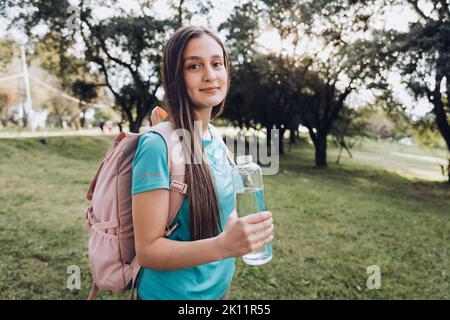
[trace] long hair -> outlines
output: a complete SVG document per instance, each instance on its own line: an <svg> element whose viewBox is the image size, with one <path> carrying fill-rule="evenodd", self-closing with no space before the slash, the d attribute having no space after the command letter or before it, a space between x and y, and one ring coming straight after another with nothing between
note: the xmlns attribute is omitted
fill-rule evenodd
<svg viewBox="0 0 450 320"><path fill-rule="evenodd" d="M164 48L164 54L161 67L161 76L165 94L164 100L169 116L167 121L172 121L176 129L185 129L180 131L189 133L188 137L183 136L181 140L183 151L194 150L189 155L184 152L186 163L186 181L188 185L187 195L189 199L190 220L190 227L191 241L215 237L221 230L221 221L218 201L212 180L211 173L203 151L202 136L195 131L194 122L199 120L194 111L194 106L190 100L185 85L183 73L183 53L189 40L204 35L210 36L222 47L224 63L228 77L227 84L227 94L230 86L230 69L228 53L220 38L207 28L195 26L186 26L178 29L170 38ZM220 104L213 107L211 114L212 121L224 111L225 98ZM202 154L201 161L194 161L194 154L198 160L198 154Z"/></svg>

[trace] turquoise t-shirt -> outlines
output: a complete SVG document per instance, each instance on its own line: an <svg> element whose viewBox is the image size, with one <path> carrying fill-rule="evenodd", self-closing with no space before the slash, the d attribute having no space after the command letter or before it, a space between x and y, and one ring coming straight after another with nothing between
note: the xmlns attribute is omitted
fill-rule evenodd
<svg viewBox="0 0 450 320"><path fill-rule="evenodd" d="M176 270L158 270L143 268L138 280L137 289L139 297L143 299L174 300L211 300L221 298L226 292L231 283L235 268L235 258L230 258L189 268ZM146 132L140 138L137 149L132 165L132 195L151 190L164 188L169 190L170 178L167 161L167 147L164 140L157 132ZM221 221L223 230L229 215L234 209L235 205L232 176L232 169L227 160L225 146L219 141L221 137L216 134L213 126L209 123L209 128L212 138L208 139L203 138L204 151L210 163L213 181L220 208ZM189 200L186 196L172 225L179 222L179 226L167 238L178 241L190 241L189 210Z"/></svg>

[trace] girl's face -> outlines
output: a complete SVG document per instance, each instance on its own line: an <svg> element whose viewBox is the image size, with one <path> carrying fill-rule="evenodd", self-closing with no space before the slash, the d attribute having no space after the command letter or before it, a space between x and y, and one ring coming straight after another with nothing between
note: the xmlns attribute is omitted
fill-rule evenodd
<svg viewBox="0 0 450 320"><path fill-rule="evenodd" d="M228 75L224 64L223 51L220 45L211 36L203 35L198 38L192 38L188 43L184 51L183 58L183 74L187 92L190 99L195 106L199 108L209 108L219 104L226 98L227 83Z"/></svg>

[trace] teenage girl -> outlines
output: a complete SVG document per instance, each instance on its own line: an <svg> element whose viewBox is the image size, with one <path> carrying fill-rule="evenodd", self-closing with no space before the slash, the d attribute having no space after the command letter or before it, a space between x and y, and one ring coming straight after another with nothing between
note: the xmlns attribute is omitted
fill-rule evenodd
<svg viewBox="0 0 450 320"><path fill-rule="evenodd" d="M165 103L169 121L178 129L184 129L190 133L191 141L182 141L184 147L188 143L201 153L201 163L186 164L185 172L188 191L174 222L180 225L168 236L164 236L169 209L169 191L170 177L167 164L167 147L164 140L158 133L149 132L142 135L133 161L132 204L137 259L142 268L137 284L138 299L186 300L191 299L226 299L235 269L235 259L264 246L273 240L273 225L272 214L268 211L239 218L235 208L231 169L227 161L225 146L210 122L222 113L230 84L230 66L227 52L219 37L204 27L187 26L178 29L165 45L161 70L162 80L165 91ZM200 121L200 134L195 135L194 121Z"/></svg>

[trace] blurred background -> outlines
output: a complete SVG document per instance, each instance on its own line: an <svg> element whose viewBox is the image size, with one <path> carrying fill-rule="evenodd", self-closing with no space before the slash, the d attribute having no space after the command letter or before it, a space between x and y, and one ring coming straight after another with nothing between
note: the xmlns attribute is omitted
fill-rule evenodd
<svg viewBox="0 0 450 320"><path fill-rule="evenodd" d="M450 199L450 0L299 1L289 0L220 1L140 1L86 0L80 1L0 0L0 297L4 299L84 299L91 283L86 254L87 236L82 229L86 201L85 193L110 142L119 131L143 132L150 127L150 112L158 105L164 108L160 68L163 46L174 31L187 24L208 26L219 35L229 51L231 64L231 86L223 116L213 122L224 136L248 142L255 137L263 137L259 142L270 146L271 129L278 129L280 138L274 147L280 156L279 174L265 177L267 207L273 212L277 231L272 262L261 268L246 267L239 260L230 299L449 299ZM80 289L68 289L66 267L76 265L81 268L82 285ZM381 288L369 287L371 265L381 270ZM123 299L122 295L103 293L102 299Z"/></svg>

